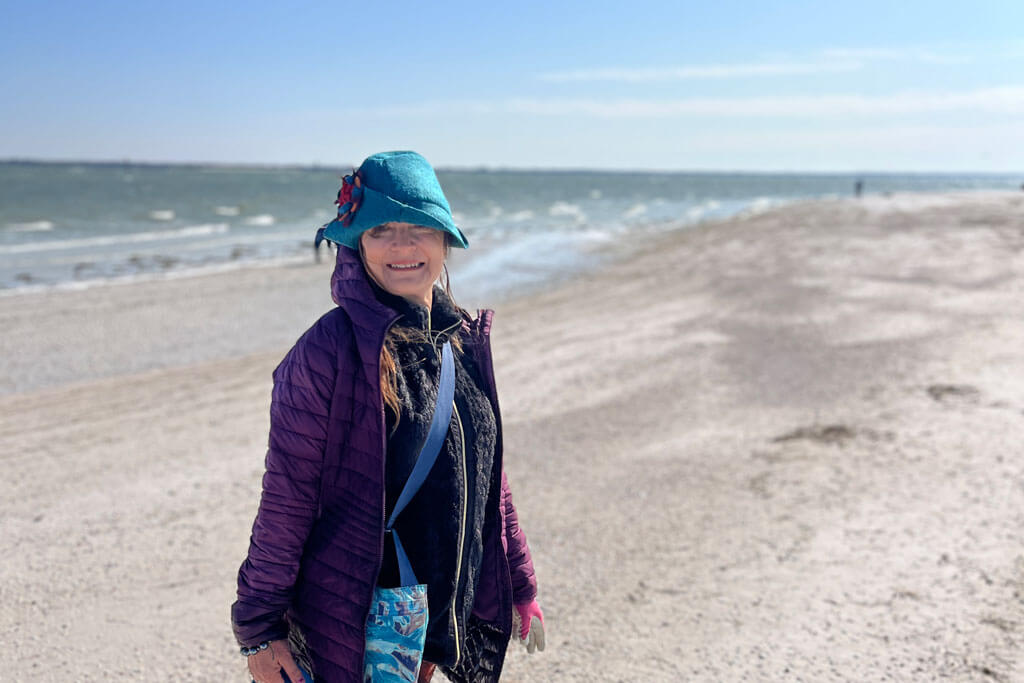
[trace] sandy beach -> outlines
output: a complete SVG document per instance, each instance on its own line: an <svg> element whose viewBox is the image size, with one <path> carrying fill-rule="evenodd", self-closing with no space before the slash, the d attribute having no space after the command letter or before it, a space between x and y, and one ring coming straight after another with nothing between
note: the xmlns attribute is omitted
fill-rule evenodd
<svg viewBox="0 0 1024 683"><path fill-rule="evenodd" d="M976 192L805 202L679 232L542 293L500 304L493 337L506 440L506 467L536 563L548 635L548 651L530 656L514 645L506 662L504 681L1024 681L1024 393L1024 193ZM331 306L328 263L0 298L0 634L3 681L245 681L244 665L231 635L229 609L258 501L266 441L272 370L299 333Z"/></svg>

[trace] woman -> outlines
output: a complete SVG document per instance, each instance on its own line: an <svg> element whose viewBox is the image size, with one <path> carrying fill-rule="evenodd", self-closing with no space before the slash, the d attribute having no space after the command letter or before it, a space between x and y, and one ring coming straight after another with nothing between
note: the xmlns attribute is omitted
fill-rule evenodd
<svg viewBox="0 0 1024 683"><path fill-rule="evenodd" d="M303 681L300 664L319 682L363 681L366 640L365 626L375 588L400 586L394 545L384 527L425 441L437 400L442 348L446 341L455 349L454 407L436 462L395 525L419 582L426 584L429 609L420 681L428 681L436 664L453 681L498 681L515 615L528 650L543 646L543 628L531 558L502 469L501 427L489 346L491 310L474 319L453 303L449 292L435 286L450 247L467 247L431 166L415 152L390 152L371 156L344 182L338 197L339 217L324 228L321 236L339 245L331 292L337 305L303 335L274 372L270 438L262 496L247 557L238 574L238 601L231 607L234 630L255 682Z"/></svg>

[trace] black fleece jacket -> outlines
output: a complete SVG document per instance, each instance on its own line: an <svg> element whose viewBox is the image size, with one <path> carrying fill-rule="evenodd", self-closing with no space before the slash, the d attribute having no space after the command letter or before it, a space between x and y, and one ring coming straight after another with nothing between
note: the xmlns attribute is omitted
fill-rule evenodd
<svg viewBox="0 0 1024 683"><path fill-rule="evenodd" d="M395 525L419 582L428 585L429 620L424 659L450 668L465 650L466 633L481 561L484 519L493 476L496 424L479 369L470 354L455 353L455 407L446 439L438 458L421 488L400 515ZM397 417L387 410L388 443L386 466L386 513L390 515L424 443L434 412L440 374L440 355L443 342L461 331L463 316L441 289L434 287L431 310L376 288L377 298L403 315L395 325L420 331L423 340L395 344L392 350L398 367L397 386L402 413ZM378 585L388 588L401 584L392 540L385 541L385 554Z"/></svg>

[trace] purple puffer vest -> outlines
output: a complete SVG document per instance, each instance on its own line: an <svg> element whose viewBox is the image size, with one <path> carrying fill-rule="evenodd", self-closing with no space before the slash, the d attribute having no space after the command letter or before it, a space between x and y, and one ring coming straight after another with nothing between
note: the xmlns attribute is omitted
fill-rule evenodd
<svg viewBox="0 0 1024 683"><path fill-rule="evenodd" d="M364 627L382 556L384 537L384 469L386 442L379 362L385 334L399 314L375 299L356 251L339 246L331 293L337 305L305 332L274 372L270 434L261 502L253 528L248 555L238 574L238 599L232 607L232 621L237 641L244 646L288 637L289 624L301 631L308 644L317 680L335 683L361 680L365 638ZM484 311L478 319L463 322L464 352L476 354L498 424L494 470L501 473L501 501L496 501L500 532L485 542L473 614L498 626L505 635L511 633L511 603L527 603L536 596L536 581L528 547L519 523L501 464L502 436L489 339L492 311Z"/></svg>

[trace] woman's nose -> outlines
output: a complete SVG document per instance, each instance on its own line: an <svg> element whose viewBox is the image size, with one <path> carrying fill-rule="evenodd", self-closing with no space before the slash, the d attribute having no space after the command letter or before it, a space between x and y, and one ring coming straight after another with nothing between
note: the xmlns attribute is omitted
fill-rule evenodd
<svg viewBox="0 0 1024 683"><path fill-rule="evenodd" d="M410 231L404 230L396 230L391 244L396 247L403 247L412 245L414 241Z"/></svg>

